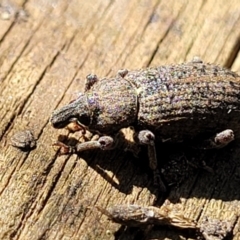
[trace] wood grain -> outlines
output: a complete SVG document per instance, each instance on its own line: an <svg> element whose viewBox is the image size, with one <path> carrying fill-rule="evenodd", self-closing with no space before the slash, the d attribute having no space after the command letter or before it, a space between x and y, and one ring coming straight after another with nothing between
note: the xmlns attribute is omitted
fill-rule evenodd
<svg viewBox="0 0 240 240"><path fill-rule="evenodd" d="M138 158L119 149L111 152L94 152L77 155L59 157L51 146L60 134L67 134L66 130L57 131L51 127L48 121L52 111L74 99L79 91L84 89L85 76L90 73L95 73L100 77L115 75L118 70L123 68L132 69L181 62L199 56L205 61L219 64L240 72L240 38L239 34L240 24L240 4L239 0L217 1L209 0L193 1L181 0L177 1L169 0L124 0L118 1L104 0L81 0L63 1L28 0L8 1L0 0L0 107L1 111L0 132L0 239L161 239L196 239L196 233L164 227L144 231L128 229L110 222L93 207L97 204L102 207L111 206L118 203L135 203L141 205L154 205L159 206L171 203L172 207L182 209L184 215L201 223L205 218L230 221L230 234L234 240L240 238L240 222L238 216L240 209L239 177L240 173L239 151L239 141L234 143L226 149L200 156L192 152L191 157L207 160L214 169L214 174L199 169L176 186L172 186L168 195L162 195L152 185L152 178L144 153ZM23 152L11 146L9 140L15 133L26 129L32 130L37 140L37 148L30 152ZM165 160L160 145L158 150L159 162ZM6 10L9 14L9 19L4 18ZM22 10L26 13L26 17L21 17Z"/></svg>

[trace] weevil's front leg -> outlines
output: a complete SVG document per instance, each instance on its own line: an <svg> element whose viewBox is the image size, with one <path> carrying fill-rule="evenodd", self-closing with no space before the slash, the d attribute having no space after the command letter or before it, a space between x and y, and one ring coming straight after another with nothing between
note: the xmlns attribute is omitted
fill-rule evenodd
<svg viewBox="0 0 240 240"><path fill-rule="evenodd" d="M94 134L94 136L90 131L86 131L89 130L82 124L77 120L74 119L74 121L70 122L66 127L69 131L73 133L77 132L77 131L81 133L81 137L86 141L94 140L98 140L99 139L99 135L98 134Z"/></svg>
<svg viewBox="0 0 240 240"><path fill-rule="evenodd" d="M84 135L86 132L86 127L82 124L77 121L77 120L73 120L75 121L70 122L66 127L69 131L75 133L73 132L82 131L80 132Z"/></svg>
<svg viewBox="0 0 240 240"><path fill-rule="evenodd" d="M155 145L155 136L151 131L147 130L141 130L137 135L137 139L140 144L149 146L148 147L148 151L149 163L150 168L153 170L154 184L158 186L162 192L164 192L166 191L166 187L162 180L160 173L158 169L158 165L157 161Z"/></svg>
<svg viewBox="0 0 240 240"><path fill-rule="evenodd" d="M88 150L98 149L105 150L109 150L113 148L114 146L114 141L112 137L108 136L103 136L98 139L99 140L85 142L83 143L78 143L74 146L70 146L63 143L59 141L53 144L53 146L59 146L60 148L60 155L76 153Z"/></svg>

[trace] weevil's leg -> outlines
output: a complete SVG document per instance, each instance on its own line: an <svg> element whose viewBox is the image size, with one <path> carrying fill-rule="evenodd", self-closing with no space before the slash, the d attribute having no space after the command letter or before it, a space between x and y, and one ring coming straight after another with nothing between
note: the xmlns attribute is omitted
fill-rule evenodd
<svg viewBox="0 0 240 240"><path fill-rule="evenodd" d="M234 133L231 129L227 129L223 131L219 133L218 133L210 138L204 141L199 147L200 148L207 149L222 148L224 147L234 140Z"/></svg>
<svg viewBox="0 0 240 240"><path fill-rule="evenodd" d="M153 171L154 185L159 187L160 191L162 192L166 192L166 188L165 184L164 184L159 171L157 163L157 159L156 154L155 145L148 145L148 149L149 163L150 167Z"/></svg>
<svg viewBox="0 0 240 240"><path fill-rule="evenodd" d="M85 91L85 92L91 89L92 86L99 80L97 76L98 75L92 74L90 74L86 76Z"/></svg>
<svg viewBox="0 0 240 240"><path fill-rule="evenodd" d="M93 141L98 141L100 137L98 134L92 134L90 140Z"/></svg>
<svg viewBox="0 0 240 240"><path fill-rule="evenodd" d="M82 124L76 120L77 121L74 121L70 123L66 126L66 130L67 129L71 132L73 133L79 131L80 131L81 135L81 136L85 141L89 141L92 140L90 141L98 140L100 136L97 134L92 134L91 132L87 131L87 128Z"/></svg>
<svg viewBox="0 0 240 240"><path fill-rule="evenodd" d="M219 133L218 133L207 139L199 141L199 139L195 139L198 141L194 143L190 143L191 147L195 148L196 149L204 149L202 150L217 149L222 148L226 146L231 142L234 140L234 134L232 130L231 129L227 129L223 131ZM199 168L199 167L211 173L215 172L214 171L212 168L207 165L205 161L202 161L202 163L200 166L196 165L191 162L187 161L189 165L190 165L195 168Z"/></svg>
<svg viewBox="0 0 240 240"><path fill-rule="evenodd" d="M84 134L86 133L86 128L83 124L79 123L76 119L76 121L73 121L69 123L66 127L70 132L74 132L81 131L83 135Z"/></svg>
<svg viewBox="0 0 240 240"><path fill-rule="evenodd" d="M96 149L107 150L113 149L114 145L114 141L112 137L108 136L102 136L96 141L91 141L82 143L78 143L74 146L70 146L65 144L61 142L57 142L52 145L55 146L59 146L60 148L60 152L59 150L60 155L67 154L69 154L81 152L83 151Z"/></svg>
<svg viewBox="0 0 240 240"><path fill-rule="evenodd" d="M138 133L137 137L140 144L147 145L148 147L149 167L153 170L154 184L158 186L162 192L164 192L166 191L166 187L161 178L160 173L158 169L158 165L157 161L155 145L155 136L151 131L147 130L143 130Z"/></svg>
<svg viewBox="0 0 240 240"><path fill-rule="evenodd" d="M122 70L118 70L117 75L122 77L123 78L128 74L128 70L126 69L120 69Z"/></svg>
<svg viewBox="0 0 240 240"><path fill-rule="evenodd" d="M65 127L67 129L72 133L79 131L81 135L81 136L85 141L89 141L91 139L92 135L93 134L86 130L89 129L84 125L79 122L76 118L73 118L69 124Z"/></svg>

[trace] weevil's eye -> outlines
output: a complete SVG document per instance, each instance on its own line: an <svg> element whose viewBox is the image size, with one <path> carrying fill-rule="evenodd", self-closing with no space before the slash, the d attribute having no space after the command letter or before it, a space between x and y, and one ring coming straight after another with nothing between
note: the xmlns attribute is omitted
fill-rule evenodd
<svg viewBox="0 0 240 240"><path fill-rule="evenodd" d="M82 114L82 115L77 117L77 121L82 124L86 126L88 126L90 122L90 119L88 115Z"/></svg>

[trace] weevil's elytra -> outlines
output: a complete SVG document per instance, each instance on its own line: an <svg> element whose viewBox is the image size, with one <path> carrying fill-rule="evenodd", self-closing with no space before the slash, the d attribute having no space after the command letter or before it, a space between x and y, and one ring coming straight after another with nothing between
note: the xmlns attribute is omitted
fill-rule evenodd
<svg viewBox="0 0 240 240"><path fill-rule="evenodd" d="M88 82L86 86L86 92L80 95L79 98L58 110L54 111L51 117L50 121L55 128L63 128L73 122L79 125L79 129L83 129L87 128L91 131L96 131L104 135L110 135L101 137L101 141L94 141L90 142L95 148L108 149L113 148L114 140L108 139L123 127L132 126L136 129L136 140L139 144L143 144L148 146L150 165L154 172L155 180L164 192L165 188L158 173L156 153L155 150L155 139L157 138L163 141L182 141L186 139L192 139L203 133L207 135L211 136L210 147L222 147L226 145L234 139L240 137L240 78L236 73L221 67L212 64L204 63L198 58L194 58L192 62L175 65L163 66L132 71L125 71L121 70L114 78L98 80L96 76L92 77L88 77ZM55 143L65 149L61 152L68 153L88 148L80 144L74 147L70 147L59 143Z"/></svg>

